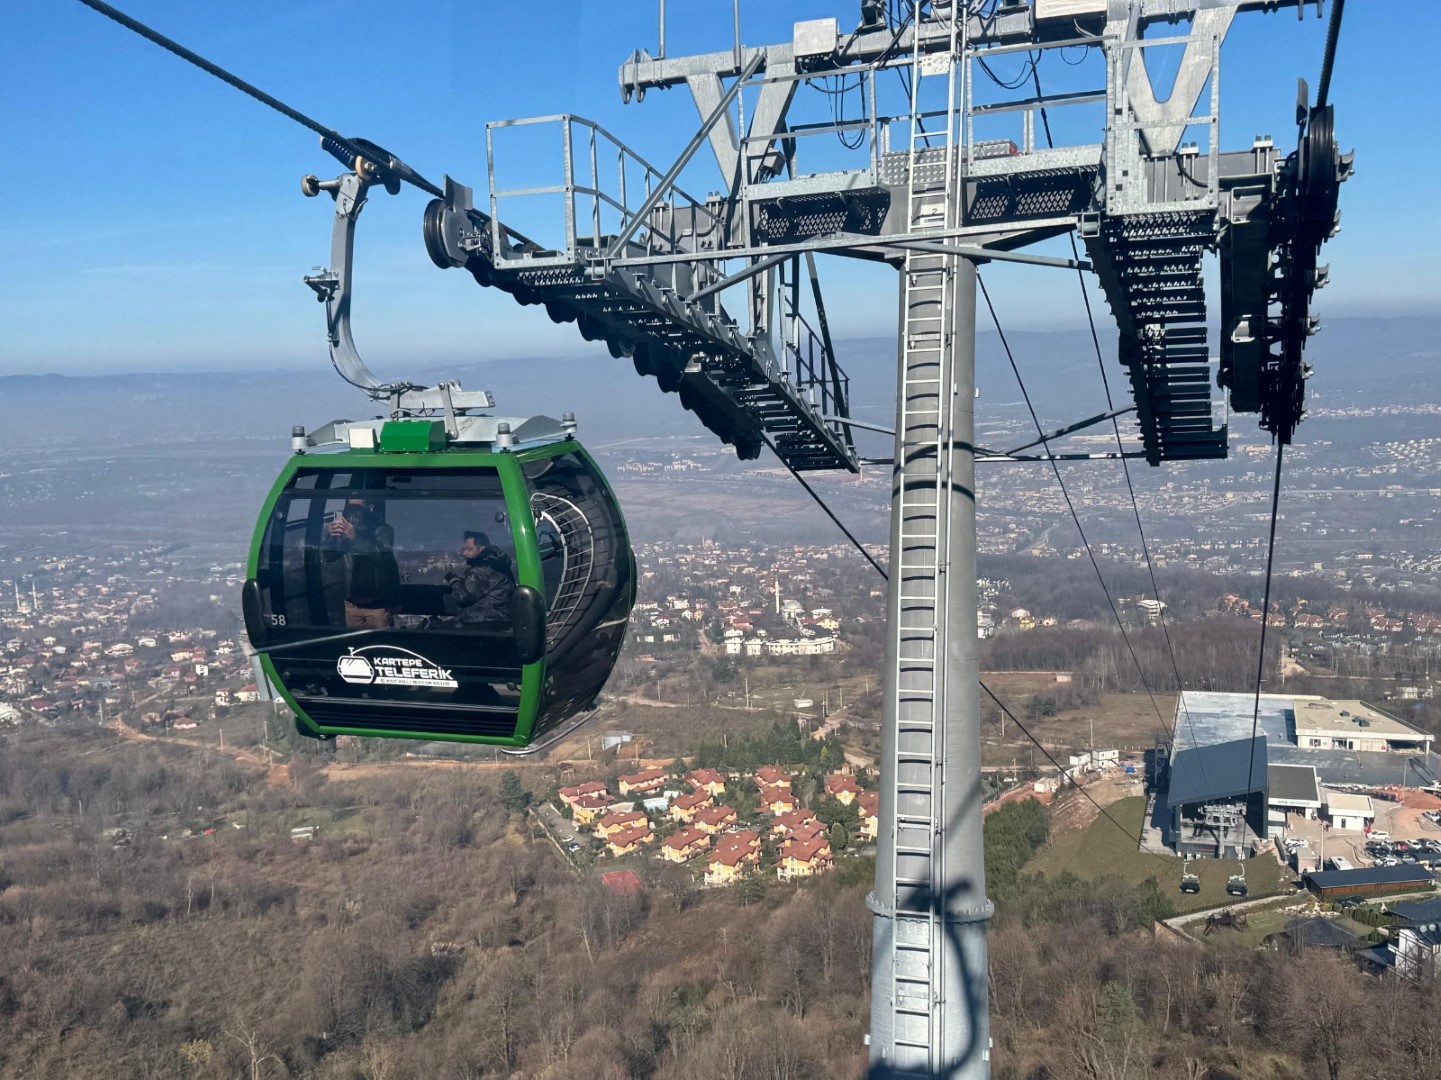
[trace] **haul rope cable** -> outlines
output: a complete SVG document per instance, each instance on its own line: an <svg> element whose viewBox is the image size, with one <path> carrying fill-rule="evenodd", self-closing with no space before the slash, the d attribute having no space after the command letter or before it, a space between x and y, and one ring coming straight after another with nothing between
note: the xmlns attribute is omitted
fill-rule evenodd
<svg viewBox="0 0 1441 1080"><path fill-rule="evenodd" d="M982 276L978 270L977 281L1005 352L1043 446L1061 492L1118 627L1162 730L1170 737L1170 732L1161 713L1144 671L1119 614L1118 608L1105 580L1060 472L1058 463L1050 452L1049 441L1034 408Z"/></svg>
<svg viewBox="0 0 1441 1080"><path fill-rule="evenodd" d="M1272 580L1276 526L1277 522L1283 458L1285 442L1278 440L1272 497L1263 598L1262 623L1251 737L1253 746L1259 724L1259 708L1265 669L1265 648L1266 632L1270 617L1269 602ZM1344 8L1344 0L1334 0L1324 49L1317 98L1317 109L1324 108L1327 103ZM1254 752L1251 756L1251 768L1248 774L1248 790L1253 778Z"/></svg>
<svg viewBox="0 0 1441 1080"><path fill-rule="evenodd" d="M1117 418L1113 414L1112 423L1119 456L1142 548L1158 609L1157 614L1175 678L1180 712L1185 718L1193 749L1200 749L1187 701L1174 645L1169 630L1153 562L1143 525ZM1115 408L1084 273L1079 266L1080 256L1074 232L1069 232L1068 236L1090 332L1109 412L1115 413ZM1039 110L1048 148L1055 148L1047 112L1044 106ZM1037 100L1044 99L1038 73L1033 64L1032 75ZM1198 753L1197 760L1201 770L1203 782L1209 786L1203 759ZM1170 737L1174 740L1177 717L1171 726Z"/></svg>
<svg viewBox="0 0 1441 1080"><path fill-rule="evenodd" d="M1270 618L1270 598L1283 457L1285 443L1278 441L1273 485L1263 598L1260 644L1260 654L1258 661L1251 740L1253 747L1258 727L1260 700L1264 678L1266 633ZM1253 779L1255 751L1250 754L1251 764L1248 773L1248 793Z"/></svg>

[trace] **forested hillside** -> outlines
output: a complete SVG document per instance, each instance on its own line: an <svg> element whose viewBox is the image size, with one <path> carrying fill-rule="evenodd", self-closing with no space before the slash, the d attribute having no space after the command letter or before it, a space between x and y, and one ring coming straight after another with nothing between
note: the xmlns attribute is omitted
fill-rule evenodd
<svg viewBox="0 0 1441 1080"><path fill-rule="evenodd" d="M202 748L129 741L92 729L7 736L0 754L0 1077L480 1078L859 1078L864 1072L871 923L866 860L802 887L758 880L748 887L698 892L685 874L654 873L639 895L618 895L579 875L498 796L504 769L444 764L361 764L342 769L310 756L269 771ZM1170 910L1168 886L1032 876L1026 861L1049 840L1047 812L1024 802L993 813L986 829L991 894L999 906L991 944L997 1080L1268 1080L1321 1076L1397 1080L1441 1076L1441 1031L1427 1021L1441 1006L1437 986L1373 981L1319 953L1297 957L1186 943L1152 929ZM525 786L543 792L552 770L522 769ZM319 825L317 839L295 843L289 832L298 823Z"/></svg>

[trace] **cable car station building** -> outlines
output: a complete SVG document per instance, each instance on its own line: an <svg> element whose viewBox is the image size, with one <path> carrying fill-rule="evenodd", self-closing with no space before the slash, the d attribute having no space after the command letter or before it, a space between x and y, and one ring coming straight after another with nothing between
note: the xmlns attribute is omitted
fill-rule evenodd
<svg viewBox="0 0 1441 1080"><path fill-rule="evenodd" d="M1250 855L1258 841L1283 829L1289 812L1310 818L1346 800L1323 787L1435 786L1441 778L1441 761L1432 751L1433 736L1362 701L1333 701L1315 696L1261 695L1258 717L1254 694L1185 692L1178 702L1172 746L1149 821L1151 837L1159 835L1164 847L1192 857L1238 858Z"/></svg>
<svg viewBox="0 0 1441 1080"><path fill-rule="evenodd" d="M1243 858L1250 853L1255 839L1265 835L1268 769L1266 740L1260 736L1179 751L1172 760L1166 801L1170 812L1169 833L1177 853L1190 857Z"/></svg>

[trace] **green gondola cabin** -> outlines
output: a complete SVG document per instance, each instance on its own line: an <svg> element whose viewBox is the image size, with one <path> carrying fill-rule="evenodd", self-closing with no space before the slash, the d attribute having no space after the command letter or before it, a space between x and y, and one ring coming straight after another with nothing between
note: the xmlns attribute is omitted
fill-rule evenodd
<svg viewBox="0 0 1441 1080"><path fill-rule="evenodd" d="M267 675L293 710L300 734L324 740L340 734L484 743L524 749L592 707L619 654L635 594L635 563L618 503L594 461L572 437L519 448L448 443L441 421L393 420L333 453L298 453L289 460L267 499L252 541L242 602L247 632Z"/></svg>

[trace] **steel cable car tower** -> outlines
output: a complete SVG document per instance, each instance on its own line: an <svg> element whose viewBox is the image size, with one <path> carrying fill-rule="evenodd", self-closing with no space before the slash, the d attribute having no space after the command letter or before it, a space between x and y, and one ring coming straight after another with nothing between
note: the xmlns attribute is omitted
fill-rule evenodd
<svg viewBox="0 0 1441 1080"><path fill-rule="evenodd" d="M1317 326L1308 301L1326 277L1315 256L1337 225L1336 194L1351 165L1335 148L1330 105L1311 107L1303 82L1297 107L1298 149L1287 157L1265 136L1239 152L1219 148L1219 49L1238 11L1310 6L1302 0L1049 0L901 4L904 16L893 24L879 2L862 2L860 26L844 36L832 18L796 23L791 43L744 47L737 19L734 47L721 53L666 57L664 0L658 56L637 50L619 70L623 98L640 100L648 89L686 85L703 120L698 132L616 236L577 237L575 204L567 206L567 247L534 268L492 244L478 266L462 245L431 253L577 321L673 390L744 457L753 456L755 427L775 437L778 456L794 470L856 467L844 380L825 333L820 367L775 371L769 355L794 356L795 303L772 325L776 298L818 251L887 261L901 277L879 844L875 887L870 1050L872 1077L989 1077L985 927L993 909L985 894L980 775L976 569L974 389L977 263L1003 259L1076 269L1077 261L1018 254L1025 245L1078 230L1121 331L1119 354L1132 386L1141 447L1120 454L1160 462L1225 457L1228 432L1212 400L1201 256L1218 251L1221 268L1220 382L1235 412L1260 412L1262 427L1285 445L1304 411L1304 342ZM1005 54L1036 56L1075 45L1102 50L1106 80L1090 92L977 101L974 69ZM753 352L742 361L702 342L636 344L633 300L614 301L624 289L674 313L668 334L686 333L698 315L728 321L713 299L731 285L746 287ZM838 74L855 78L867 110L859 120L789 126L786 115L799 83ZM1035 117L1089 103L1105 107L1103 141L1091 146L1037 147ZM798 148L805 137L865 132L869 161L853 171L804 173ZM707 140L730 188L700 205L673 186L683 167ZM1142 52L1158 45L1184 48L1174 89L1163 103L1151 85ZM907 112L886 118L877 111L876 81L888 68L909 73ZM1019 114L1022 141L999 146L974 138L978 119ZM787 388L823 394L819 410L798 405ZM568 151L563 187L586 192ZM1040 461L1116 455L1056 455L1044 434ZM1113 419L1109 414L1065 427L1058 436ZM730 109L743 90L751 91L749 113ZM715 266L734 259L744 266L722 277ZM502 214L492 185L493 236ZM449 207L432 205L438 221L453 220ZM896 123L905 125L903 145L891 144ZM987 451L979 460L1027 460ZM552 259L572 278L558 282Z"/></svg>
<svg viewBox="0 0 1441 1080"><path fill-rule="evenodd" d="M437 266L461 268L627 356L747 460L768 444L793 472L858 468L847 381L835 358L814 261L817 251L888 262L901 276L880 821L873 913L871 1077L990 1076L981 789L974 476L977 462L1144 457L1149 463L1225 457L1228 432L1212 399L1202 255L1220 256L1219 382L1233 412L1253 413L1283 447L1304 413L1304 343L1318 326L1308 303L1328 275L1316 255L1337 227L1337 192L1352 163L1337 151L1327 93L1338 1L1318 105L1302 82L1297 100L1298 148L1284 155L1268 135L1227 153L1219 148L1219 49L1238 12L1323 9L1320 0L905 0L893 20L886 0L861 0L859 26L843 34L834 18L796 22L791 42L743 46L738 15L731 49L686 57L665 56L665 0L660 1L660 49L634 52L619 69L622 98L641 100L648 89L687 86L703 122L669 170L653 168L598 125L569 115L488 124L489 212L474 208L472 190L449 179L438 189L371 144L345 140L202 61L200 65L313 129L348 167L359 149L392 194L407 182L436 196L424 212L424 243ZM1135 406L1080 421L1006 454L974 446L976 265L990 260L1095 271L1120 329L1119 357L1132 386ZM1106 76L1089 92L1014 97L979 101L975 70L1008 55L1038 59L1068 46L1102 50ZM541 124L558 131L563 172L554 185L508 189L497 182L498 143L511 128ZM864 114L823 124L789 124L788 112L800 84L852 77ZM1051 442L1134 410L1140 447L1111 454L1055 454ZM1034 120L1059 109L1103 106L1100 143L1037 147ZM548 247L504 220L516 196L559 196L565 236ZM805 172L799 148L810 137L861 134L866 161L852 170ZM679 175L708 143L727 189L699 200L678 188ZM1184 49L1172 92L1159 101L1143 59L1147 47ZM1018 248L1078 231L1090 261L1022 254ZM878 110L877 81L887 72L903 73L905 111L889 116ZM975 126L1001 116L1020 118L1020 140L978 140ZM311 284L328 303L332 345L344 351L334 282L323 274ZM197 58L94 0L81 0L196 63ZM718 301L730 287L745 288L745 326ZM441 386L416 405L456 418ZM423 393L408 385L370 385L377 397Z"/></svg>

